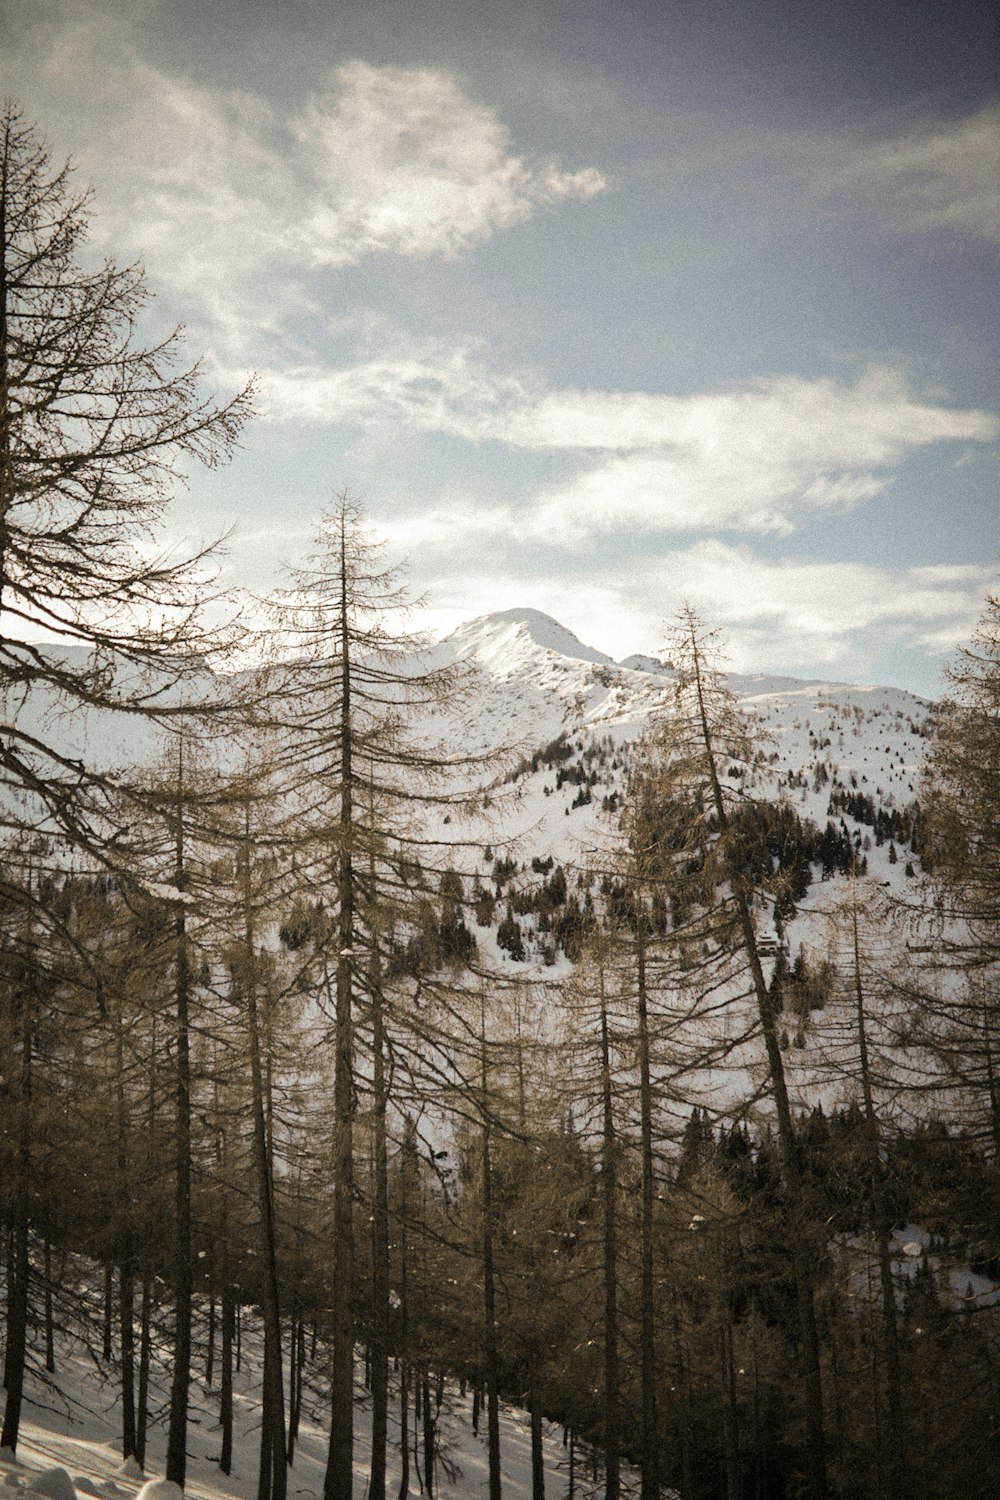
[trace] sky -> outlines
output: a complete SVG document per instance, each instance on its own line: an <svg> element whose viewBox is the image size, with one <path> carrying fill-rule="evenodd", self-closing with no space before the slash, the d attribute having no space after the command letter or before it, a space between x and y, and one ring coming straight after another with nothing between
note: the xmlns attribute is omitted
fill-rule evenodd
<svg viewBox="0 0 1000 1500"><path fill-rule="evenodd" d="M258 412L227 468L193 472L171 507L168 540L178 546L232 531L222 571L232 585L266 592L309 554L319 515L344 490L361 505L424 604L414 620L440 631L476 615L523 605L542 610L612 656L660 651L682 600L720 629L735 669L890 683L934 697L955 644L968 639L996 577L1000 538L1000 12L991 0L852 0L805 6L798 0L511 0L282 0L0 0L0 89L36 121L56 161L72 155L80 183L93 185L91 253L144 264L151 291L150 330L180 322L220 396L258 375Z"/></svg>

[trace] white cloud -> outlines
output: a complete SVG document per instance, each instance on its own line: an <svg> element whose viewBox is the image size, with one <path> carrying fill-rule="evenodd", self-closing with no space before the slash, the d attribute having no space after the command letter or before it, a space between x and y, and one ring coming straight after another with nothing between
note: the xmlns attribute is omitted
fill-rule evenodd
<svg viewBox="0 0 1000 1500"><path fill-rule="evenodd" d="M407 553L419 549L433 549L439 556L457 553L466 553L480 545L516 533L520 521L509 506L477 506L452 502L406 516L396 515L383 524L394 546Z"/></svg>
<svg viewBox="0 0 1000 1500"><path fill-rule="evenodd" d="M509 131L488 109L468 99L450 75L430 69L376 68L357 60L336 70L336 89L326 98L312 102L292 128L313 176L313 207L300 228L302 243L317 263L338 265L379 249L417 256L441 255L450 258L470 251L497 233L529 218L538 207L572 198L586 199L603 190L604 180L595 169L565 173L552 161L533 165L510 153Z"/></svg>
<svg viewBox="0 0 1000 1500"><path fill-rule="evenodd" d="M741 449L738 432L710 453L696 448L674 454L616 458L546 492L531 530L554 541L577 542L589 536L627 530L634 534L707 529L727 529L754 532L791 533L800 510L827 507L845 508L876 497L887 487L889 480L866 474L820 472L806 462L796 464L778 445L765 456L751 456ZM840 454L820 456L818 462L841 463Z"/></svg>
<svg viewBox="0 0 1000 1500"><path fill-rule="evenodd" d="M286 116L257 93L214 87L154 65L145 53L140 20L101 5L80 5L51 4L43 23L27 10L0 57L0 92L22 98L50 132L72 147L84 175L98 187L93 226L102 249L140 256L159 284L171 284L241 345L262 328L281 328L283 311L307 302L302 273L316 266L343 266L374 254L455 258L553 204L590 198L604 189L604 180L597 170L565 171L552 159L531 160L512 151L508 128L444 71L371 66L355 60L331 72L328 89Z"/></svg>
<svg viewBox="0 0 1000 1500"><path fill-rule="evenodd" d="M531 450L602 451L601 460L542 492L529 524L536 535L570 545L592 535L625 530L648 533L721 527L759 532L789 533L801 511L855 506L880 495L891 482L893 469L911 452L937 442L990 442L1000 436L1000 422L992 413L951 407L912 391L899 371L875 368L852 383L790 376L755 381L742 390L677 396L639 392L548 391L526 375L492 376L475 347L432 345L400 357L377 358L343 371L289 370L265 378L264 403L272 415L305 421L412 429L456 435L471 441L496 441Z"/></svg>
<svg viewBox="0 0 1000 1500"><path fill-rule="evenodd" d="M734 664L740 669L760 669L761 665L813 663L857 675L882 635L893 632L900 642L938 653L949 650L966 634L979 609L984 591L995 578L994 569L977 566L895 569L854 562L832 563L792 557L783 561L767 560L747 548L729 546L713 539L671 554L661 562L658 583L667 596L691 598L710 621L721 624L733 643Z"/></svg>
<svg viewBox="0 0 1000 1500"><path fill-rule="evenodd" d="M940 229L1000 244L1000 105L994 103L963 119L931 122L855 150L821 186L861 195L867 208L887 227L911 230Z"/></svg>
<svg viewBox="0 0 1000 1500"><path fill-rule="evenodd" d="M846 509L878 496L891 481L891 470L913 449L943 440L988 441L1000 436L1000 422L988 413L956 410L913 394L898 371L873 370L850 385L827 378L782 377L758 381L741 391L671 398L639 398L629 416L643 419L644 439L544 494L534 526L543 534L570 539L624 528L644 532L724 527L757 532L789 532L802 510ZM609 401L609 435L622 450L625 397ZM588 396L592 435L603 430L596 402Z"/></svg>
<svg viewBox="0 0 1000 1500"><path fill-rule="evenodd" d="M476 346L431 340L411 349L400 348L401 340L394 336L391 353L337 371L315 366L286 367L264 373L262 391L264 413L278 419L322 424L348 422L374 428L396 429L401 425L416 430L452 434L473 441L497 439L519 442L519 430L541 395L519 376L497 377L478 361Z"/></svg>
<svg viewBox="0 0 1000 1500"><path fill-rule="evenodd" d="M793 558L777 562L760 557L751 550L711 540L672 555L670 566L672 580L681 585L718 620L748 622L779 616L789 629L813 635L837 635L895 620L910 621L915 627L934 626L964 610L971 594L979 596L992 576L992 569L974 566L894 570L853 562L834 563Z"/></svg>

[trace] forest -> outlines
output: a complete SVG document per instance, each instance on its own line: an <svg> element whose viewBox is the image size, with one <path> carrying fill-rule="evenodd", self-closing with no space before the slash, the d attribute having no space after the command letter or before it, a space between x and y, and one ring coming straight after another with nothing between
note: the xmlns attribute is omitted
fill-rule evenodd
<svg viewBox="0 0 1000 1500"><path fill-rule="evenodd" d="M920 798L903 810L835 785L825 831L751 789L769 749L726 685L713 632L688 608L677 617L661 713L628 755L624 793L605 797L603 845L574 867L504 841L504 802L533 764L590 803L599 748L497 746L493 757L465 751L448 732L477 684L461 666L432 664L398 623L407 595L356 505L342 493L320 520L312 558L244 624L237 603L210 583L213 549L182 557L159 546L171 496L192 465L223 463L253 416L253 384L217 402L178 331L147 340L149 294L140 267L96 262L87 249L88 200L11 105L0 120L0 1035L0 1187L4 1291L4 1449L16 1451L32 1379L55 1367L60 1324L82 1316L120 1395L122 1455L143 1467L152 1423L167 1427L166 1477L184 1488L191 1384L203 1376L216 1397L222 1474L232 1466L234 1370L247 1317L263 1331L257 1500L286 1500L305 1387L322 1380L330 1430L324 1500L351 1500L357 1389L371 1405L370 1500L450 1487L435 1428L446 1380L467 1398L488 1454L490 1500L502 1496L499 1410L512 1402L530 1413L536 1500L544 1500L542 1420L561 1424L572 1453L567 1494L751 1497L992 1497L1000 1484L1000 1096L994 999L1000 930L1000 602L991 598L939 704ZM789 1075L818 1018L838 1107L802 1098ZM825 942L793 955L784 934L814 884L831 893ZM841 815L865 825L908 869L889 889L872 880ZM107 723L127 765L85 756L72 736L81 723Z"/></svg>

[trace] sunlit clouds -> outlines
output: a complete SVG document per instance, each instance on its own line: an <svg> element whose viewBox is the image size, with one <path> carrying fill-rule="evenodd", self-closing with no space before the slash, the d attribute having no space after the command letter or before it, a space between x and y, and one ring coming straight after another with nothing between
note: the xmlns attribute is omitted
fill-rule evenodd
<svg viewBox="0 0 1000 1500"><path fill-rule="evenodd" d="M436 349L402 360L376 359L343 371L291 370L265 376L264 398L271 415L318 423L353 422L380 428L390 425L537 450L604 451L599 463L587 462L568 478L531 496L530 532L555 547L572 545L583 536L625 530L644 533L721 528L751 532L792 532L800 511L827 508L846 510L879 496L892 481L892 469L911 451L937 442L989 443L1000 435L1000 421L989 412L956 409L943 401L918 396L898 371L876 368L850 383L787 377L756 381L746 390L678 397L644 392L546 391L539 381L516 375L493 376L474 350Z"/></svg>
<svg viewBox="0 0 1000 1500"><path fill-rule="evenodd" d="M150 271L174 286L235 350L246 351L247 337L235 324L250 317L272 327L309 306L308 270L346 266L372 255L459 258L549 206L595 197L606 185L597 168L564 170L554 158L515 153L508 129L488 107L468 96L454 77L433 68L374 67L356 58L330 69L323 90L303 98L296 110L283 110L254 92L213 87L157 68L142 55L138 30L100 26L92 13L69 8L41 58L26 51L25 64L43 96L59 80L60 113L69 129L87 111L85 163L101 184L100 239L119 249L135 240ZM103 105L94 129L89 113Z"/></svg>
<svg viewBox="0 0 1000 1500"><path fill-rule="evenodd" d="M337 70L330 95L310 103L291 127L311 176L311 208L297 231L304 249L319 264L338 265L370 253L389 252L415 256L468 254L491 236L527 219L537 208L568 199L584 200L603 190L604 180L595 168L565 173L552 161L532 164L511 153L509 131L489 110L465 97L455 80L438 71L373 67L356 60Z"/></svg>
<svg viewBox="0 0 1000 1500"><path fill-rule="evenodd" d="M872 632L891 637L899 648L943 652L972 627L993 573L988 567L942 570L916 568L897 570L861 563L834 563L799 557L774 563L750 546L709 539L686 546L663 548L655 558L608 563L597 582L584 572L573 585L522 578L515 547L497 550L488 580L455 569L455 551L444 545L433 623L443 627L456 623L473 587L481 600L481 612L503 609L514 592L523 605L546 609L588 643L623 658L641 641L650 653L662 652L676 604L684 598L724 632L733 669L863 679L876 661ZM465 518L456 511L438 517L420 537L432 547Z"/></svg>

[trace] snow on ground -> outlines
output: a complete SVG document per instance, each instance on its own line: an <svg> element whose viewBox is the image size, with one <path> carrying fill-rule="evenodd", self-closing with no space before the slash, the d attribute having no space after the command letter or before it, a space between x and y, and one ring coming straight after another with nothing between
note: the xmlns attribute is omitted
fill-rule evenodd
<svg viewBox="0 0 1000 1500"><path fill-rule="evenodd" d="M496 946L497 927L512 893L541 879L531 862L551 860L565 870L568 891L581 899L594 869L608 866L617 835L615 809L624 797L632 747L658 713L668 712L672 667L649 657L621 664L578 639L556 621L533 609L512 609L468 622L414 659L413 671L456 662L472 672L472 687L457 711L428 708L413 732L458 757L482 756L481 765L459 775L485 792L476 811L466 814L425 809L423 831L437 843L436 858L465 875L467 897L476 879L483 890L496 891L492 870L498 857L516 865L498 900L493 928L481 928L466 914L482 958L502 972L551 990L572 968L560 952L547 964L540 944L528 944L527 962L520 964ZM917 895L919 866L911 851L877 842L872 827L841 810L829 813L832 790L867 798L877 810L903 809L917 797L928 738L930 704L898 689L756 674L730 675L727 684L760 725L762 759L728 784L752 797L785 798L801 818L844 828L866 860L870 880L899 894ZM790 1023L789 1075L798 1101L836 1106L844 1090L832 1075L829 1053L846 1021L830 1006L803 1027ZM151 759L148 725L125 725L124 716L82 713L74 717L72 742L96 759ZM726 1067L685 1079L686 1096L720 1110L762 1082L760 1047L730 1053ZM815 866L813 884L786 932L791 960L801 947L822 954L829 943L827 915L844 891L842 881L823 881ZM752 1012L738 1002L721 1006L700 1024L723 1045L752 1025ZM499 744L508 747L500 765L488 758ZM562 738L565 755L542 755ZM45 726L54 734L62 723L52 718ZM586 773L586 784L562 773Z"/></svg>
<svg viewBox="0 0 1000 1500"><path fill-rule="evenodd" d="M490 890L494 856L514 859L517 868L496 906L498 919L511 892L540 881L531 861L551 859L564 868L571 894L587 870L606 866L616 838L615 806L624 797L632 747L657 714L669 712L671 665L640 657L616 665L536 611L511 610L469 622L433 648L436 661L462 660L478 672L478 686L449 731L457 747L484 751L501 740L515 748L505 783L494 788L488 811L450 827L441 822L434 835L468 842L455 850L455 866ZM841 808L830 811L831 792L862 797L879 813L905 809L916 800L929 739L931 704L899 689L758 674L731 674L726 684L760 727L761 763L729 783L751 797L786 799L801 819L844 829L866 862L870 882L912 899L918 892L919 861L909 848L879 841L872 826ZM803 1023L788 1017L786 1063L794 1098L800 1107L836 1108L847 1098L853 1019L848 1007L830 1003ZM683 1078L684 1111L696 1101L717 1112L755 1092L764 1082L764 1054L758 1040L729 1051L723 1064ZM802 947L821 958L830 950L829 918L846 891L842 879L823 880L815 865L813 883L786 932L790 960ZM754 1029L753 1004L732 998L697 1018L692 1044L714 1040L721 1048ZM495 948L495 930L474 929L481 955L502 971L543 987L559 981L570 967L560 953L554 966L544 966L535 948L520 965ZM583 768L596 779L586 790L560 770ZM568 759L542 754L562 736Z"/></svg>
<svg viewBox="0 0 1000 1500"><path fill-rule="evenodd" d="M75 1500L90 1495L105 1500L135 1500L145 1481L164 1475L166 1438L164 1387L159 1390L161 1420L150 1431L146 1474L131 1460L123 1462L119 1444L120 1414L115 1387L115 1366L103 1366L79 1340L57 1342L55 1376L43 1377L39 1370L31 1374L16 1461L8 1450L0 1450L0 1491L29 1498L43 1493L50 1500ZM261 1341L254 1317L244 1312L243 1370L236 1376L233 1473L227 1477L219 1471L218 1392L197 1379L192 1383L186 1494L196 1500L255 1500L257 1485L259 1394ZM454 1383L447 1383L438 1419L437 1492L442 1499L473 1500L489 1495L484 1416L479 1437L472 1430L472 1391L463 1397ZM299 1437L288 1481L289 1500L322 1498L328 1434L324 1367L321 1358L307 1369L307 1386ZM525 1412L504 1403L500 1427L502 1483L504 1500L531 1500L530 1420ZM569 1486L568 1452L560 1427L544 1423L545 1491L550 1500L561 1500ZM366 1496L370 1450L370 1401L360 1383L355 1394L354 1495L359 1500ZM387 1493L396 1497L400 1485L398 1399L394 1394L391 1409ZM603 1475L594 1482L587 1452L577 1451L573 1486L580 1500L590 1500L602 1491ZM412 1453L414 1418L410 1406L410 1494L422 1494ZM631 1471L625 1471L625 1495L637 1488ZM169 1500L165 1495L147 1495L143 1500ZM62 1480L50 1471L65 1470Z"/></svg>
<svg viewBox="0 0 1000 1500"><path fill-rule="evenodd" d="M498 768L486 758L501 745L508 749L505 771L564 733L583 750L604 738L615 750L630 746L664 707L669 687L670 667L642 657L617 665L607 654L584 644L558 622L534 609L512 609L468 622L416 659L421 667L463 662L473 673L470 695L455 714L431 709L415 728L418 738L442 744L457 756L482 756L482 784L494 782ZM830 785L813 786L815 766L823 761L830 780L857 778L857 789L890 805L913 800L927 744L924 732L930 705L901 690L759 675L729 676L729 686L771 739L774 760L754 790L766 795L788 794L799 813L825 824ZM572 861L608 827L600 818L601 797L622 784L624 778L603 771L595 803L573 808L575 786L554 790L552 775L539 772L521 778L516 793L495 800L492 816L483 819L484 838L531 838L532 852ZM46 690L36 690L6 706L26 729L55 741L66 753L98 768L155 762L164 738L150 723L126 714L67 707ZM199 694L210 694L207 680L199 684Z"/></svg>
<svg viewBox="0 0 1000 1500"><path fill-rule="evenodd" d="M603 738L614 752L627 749L667 707L669 686L664 667L650 660L649 670L616 664L537 611L513 610L468 622L430 651L434 662L463 661L477 672L475 691L454 719L441 721L456 750L484 756L500 743L510 747L513 765L565 734L582 752ZM824 826L833 778L887 806L902 806L915 799L927 746L928 703L900 689L760 675L733 675L725 680L740 702L759 722L770 763L746 789L764 796L787 795L798 813ZM504 797L499 819L503 837L530 840L532 853L574 863L586 847L607 836L608 822L600 817L602 796L622 787L625 778L602 769L594 802L574 808L575 785L554 789L554 774L540 770L520 776L516 796ZM897 878L877 855L879 878Z"/></svg>
<svg viewBox="0 0 1000 1500"><path fill-rule="evenodd" d="M491 805L471 817L429 825L445 846L454 840L456 868L490 886L493 856L502 852L518 862L514 882L531 880L530 860L553 858L573 878L614 839L614 820L601 805L624 790L629 747L666 703L671 674L669 664L639 657L618 665L536 610L511 610L470 622L427 651L425 663L465 662L478 674L474 690L458 715L430 712L419 733L452 747L456 755L481 755ZM750 795L786 797L799 815L825 827L833 785L862 794L883 809L902 808L915 799L928 742L930 704L898 689L755 675L733 676L727 682L767 736L763 763L739 783ZM0 1474L10 1490L27 1489L42 1470L60 1464L74 1478L77 1494L95 1493L103 1500L133 1500L142 1476L122 1471L115 1449L118 1416L111 1383L90 1355L76 1345L59 1351L58 1396L34 1380L16 1466L0 1457ZM240 1392L234 1475L227 1481L218 1472L217 1394L198 1387L193 1394L188 1493L202 1500L251 1500L257 1491L253 1353ZM37 704L48 733L65 732L74 752L100 763L152 762L156 747L147 728L116 714L96 723L91 713L58 719L58 704ZM449 1387L441 1411L442 1494L485 1496L487 1480L484 1445L471 1431L471 1402ZM836 1102L839 1086L829 1075L829 1049L836 1046L837 1006L817 1014L786 1054L795 1097L804 1104ZM305 1415L289 1496L321 1496L326 1443L323 1399L317 1390L312 1413ZM752 1047L684 1086L715 1110L746 1094L762 1066ZM878 845L869 826L839 812L852 839L865 842L870 879L897 892L916 893L909 852ZM525 1414L505 1408L502 1425L504 1495L516 1500L530 1496L530 1442ZM817 874L788 935L793 956L799 944L824 948L827 912L836 903L838 881L822 882ZM530 758L562 734L571 746L571 763L598 769L590 799L581 803L579 782L557 783L557 768ZM546 1484L549 1497L566 1494L566 1456L558 1429L546 1430ZM526 980L557 980L569 969L561 954L555 966L544 970L536 957L520 966L495 949L495 964ZM358 1390L355 1496L365 1493L369 1418L365 1394ZM744 1026L749 1012L722 1005L708 1023L724 1039ZM162 1473L165 1434L160 1426L151 1435L149 1473ZM485 758L500 743L510 748L503 777ZM958 1267L955 1296L967 1296L969 1277ZM495 939L495 930L476 929L482 951ZM576 1475L580 1496L589 1494L585 1473ZM991 1296L992 1286L974 1284L974 1296ZM390 1494L398 1485L398 1466L389 1477Z"/></svg>
<svg viewBox="0 0 1000 1500"><path fill-rule="evenodd" d="M921 1273L930 1274L935 1296L949 1309L979 1310L1000 1305L1000 1284L971 1266L965 1248L953 1249L942 1236L936 1236L925 1227L912 1222L895 1228L888 1245L898 1308L904 1309L908 1288L916 1283ZM874 1305L880 1296L878 1263L875 1243L871 1237L858 1234L839 1237L839 1247L848 1267L848 1289L858 1305Z"/></svg>

